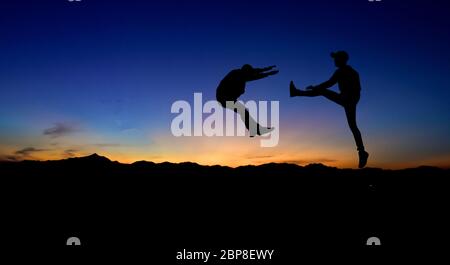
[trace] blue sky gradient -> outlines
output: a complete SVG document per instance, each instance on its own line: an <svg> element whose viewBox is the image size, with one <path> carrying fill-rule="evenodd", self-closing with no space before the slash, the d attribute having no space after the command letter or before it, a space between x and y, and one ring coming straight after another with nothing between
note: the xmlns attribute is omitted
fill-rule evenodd
<svg viewBox="0 0 450 265"><path fill-rule="evenodd" d="M288 98L288 83L293 79L300 88L325 81L335 70L329 55L331 51L344 49L350 53L350 63L360 74L362 82L362 98L359 105L358 120L372 158L371 165L391 168L423 164L447 166L450 158L449 80L450 64L449 4L445 1L383 1L379 3L364 1L140 1L107 1L85 0L76 4L62 0L44 1L11 1L0 2L0 137L0 155L10 157L23 148L32 147L43 151L29 152L30 157L40 159L63 157L68 149L79 155L95 151L125 162L136 160L165 160L176 161L193 160L200 163L237 165L220 152L210 139L180 140L178 145L171 144L170 123L174 115L170 113L170 104L179 99L193 101L193 92L202 92L205 100L213 99L218 83L228 71L247 63L257 66L277 65L280 70L278 75L249 84L243 100L280 100L281 139L280 147L272 151L249 148L253 153L271 156L267 161L242 160L244 164L274 161L307 161L322 160L338 166L353 166L354 157L339 159L354 153L354 144L342 109L322 98ZM184 150L183 141L203 143L201 152L216 152L216 160L208 160ZM70 127L68 134L52 138L42 132L58 124Z"/></svg>

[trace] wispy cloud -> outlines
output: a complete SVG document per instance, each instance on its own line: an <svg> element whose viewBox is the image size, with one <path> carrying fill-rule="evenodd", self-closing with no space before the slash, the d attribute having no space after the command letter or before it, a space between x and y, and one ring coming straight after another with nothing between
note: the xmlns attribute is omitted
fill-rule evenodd
<svg viewBox="0 0 450 265"><path fill-rule="evenodd" d="M19 160L17 156L11 155L0 155L0 161L17 161Z"/></svg>
<svg viewBox="0 0 450 265"><path fill-rule="evenodd" d="M265 154L257 155L250 154L244 157L247 159L249 159L253 161L259 161L281 163L286 163L302 165L306 164L317 163L333 163L338 161L334 159L324 158L310 158L306 159L302 158L295 158L297 157L289 158L287 160L286 156L280 155L270 155Z"/></svg>
<svg viewBox="0 0 450 265"><path fill-rule="evenodd" d="M297 164L302 164L319 163L333 163L339 161L337 160L325 158L319 158L317 159L291 159L287 160L277 161L276 162L286 163Z"/></svg>
<svg viewBox="0 0 450 265"><path fill-rule="evenodd" d="M95 143L97 144L92 144L92 146L101 147L116 147L121 146L121 144L115 143Z"/></svg>
<svg viewBox="0 0 450 265"><path fill-rule="evenodd" d="M75 154L80 150L72 149L66 149L65 151L64 149L63 156L65 157L69 157L67 158L74 157L78 154Z"/></svg>
<svg viewBox="0 0 450 265"><path fill-rule="evenodd" d="M27 147L16 151L15 154L15 155L27 157L31 155L31 154L36 152L47 151L47 149L40 149L32 147Z"/></svg>
<svg viewBox="0 0 450 265"><path fill-rule="evenodd" d="M77 131L78 129L72 125L65 123L54 123L56 124L52 127L48 128L43 131L43 134L46 135L50 136L51 138L55 138L67 135Z"/></svg>
<svg viewBox="0 0 450 265"><path fill-rule="evenodd" d="M248 159L266 159L274 157L274 155L249 155L245 157Z"/></svg>

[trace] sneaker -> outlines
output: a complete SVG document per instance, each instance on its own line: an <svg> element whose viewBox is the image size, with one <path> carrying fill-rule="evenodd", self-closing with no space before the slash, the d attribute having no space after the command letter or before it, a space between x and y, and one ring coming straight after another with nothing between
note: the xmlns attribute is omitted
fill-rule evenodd
<svg viewBox="0 0 450 265"><path fill-rule="evenodd" d="M258 129L258 135L262 135L272 132L274 129L274 127L264 127L260 126Z"/></svg>
<svg viewBox="0 0 450 265"><path fill-rule="evenodd" d="M366 151L362 150L358 152L359 156L359 163L358 167L360 168L364 168L366 166L369 155Z"/></svg>
<svg viewBox="0 0 450 265"><path fill-rule="evenodd" d="M258 124L257 132L251 131L250 129L249 134L250 132L249 136L251 137L255 137L257 135L259 136L269 133L274 130L274 127L269 127L259 126Z"/></svg>
<svg viewBox="0 0 450 265"><path fill-rule="evenodd" d="M289 90L290 88L290 97L294 97L298 95L297 94L298 91L293 82L292 80L290 83Z"/></svg>

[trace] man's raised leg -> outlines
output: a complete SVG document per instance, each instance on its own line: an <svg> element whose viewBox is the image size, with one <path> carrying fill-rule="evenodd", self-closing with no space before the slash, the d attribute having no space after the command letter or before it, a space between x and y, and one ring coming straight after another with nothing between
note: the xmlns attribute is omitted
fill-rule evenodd
<svg viewBox="0 0 450 265"><path fill-rule="evenodd" d="M313 97L318 96L321 94L317 92L319 91L311 90L301 90L297 89L292 80L290 83L290 97L300 96L304 96Z"/></svg>
<svg viewBox="0 0 450 265"><path fill-rule="evenodd" d="M250 137L254 137L256 135L263 135L268 133L272 131L274 128L262 126L251 116L249 111L241 102L237 101L235 102L230 102L230 104L225 106L228 108L239 114L246 127L249 132Z"/></svg>
<svg viewBox="0 0 450 265"><path fill-rule="evenodd" d="M307 90L301 90L296 88L292 80L290 83L290 96L292 97L299 96L314 97L319 96L323 96L332 101L342 106L343 106L343 102L341 98L341 95L331 90L327 89L311 88L313 89Z"/></svg>

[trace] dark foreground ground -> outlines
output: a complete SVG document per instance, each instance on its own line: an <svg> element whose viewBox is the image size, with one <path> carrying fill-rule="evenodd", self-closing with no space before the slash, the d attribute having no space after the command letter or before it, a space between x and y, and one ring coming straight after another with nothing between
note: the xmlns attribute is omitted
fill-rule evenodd
<svg viewBox="0 0 450 265"><path fill-rule="evenodd" d="M271 164L233 168L214 166L210 167L189 163L182 164L139 162L130 165L117 163L100 156L94 155L87 157L43 162L29 161L0 163L3 212L3 236L9 247L39 248L45 251L59 250L73 252L64 243L69 236L78 236L83 243L76 253L94 253L112 256L122 253L144 254L144 258L163 260L165 264L183 264L176 260L176 252L183 249L201 251L227 249L275 249L272 264L283 264L287 261L300 260L313 249L338 249L342 252L363 251L372 255L374 251L387 250L433 248L448 248L448 208L449 195L448 188L449 170L427 167L394 171L377 169L349 170L332 168L317 164L303 167L287 164ZM367 238L372 236L380 237L382 246L376 250L365 245ZM239 264L234 261L211 261L207 264ZM268 262L254 262L251 264L268 264Z"/></svg>

